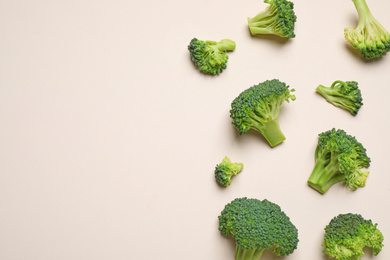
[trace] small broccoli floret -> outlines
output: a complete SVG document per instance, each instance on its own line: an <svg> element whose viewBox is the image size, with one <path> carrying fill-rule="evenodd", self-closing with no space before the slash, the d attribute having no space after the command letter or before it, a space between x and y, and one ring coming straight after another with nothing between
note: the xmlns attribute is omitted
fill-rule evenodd
<svg viewBox="0 0 390 260"><path fill-rule="evenodd" d="M226 187L230 185L232 180L231 179L232 177L242 171L243 167L243 163L234 163L226 156L221 163L216 166L215 169L215 178L218 184L219 184L224 187Z"/></svg>
<svg viewBox="0 0 390 260"><path fill-rule="evenodd" d="M333 129L319 134L318 143L315 152L315 166L308 180L308 185L322 194L324 194L333 184L340 182L344 182L351 190L355 190L360 187L364 187L369 173L368 171L364 172L361 168L367 168L370 164L370 158L367 156L366 151L362 144L357 141L356 138L349 135L343 130L337 130Z"/></svg>
<svg viewBox="0 0 390 260"><path fill-rule="evenodd" d="M237 45L234 41L228 39L224 39L218 42L212 41L204 41L193 38L188 46L191 58L197 68L202 72L207 74L216 75L223 72L223 69L226 69L228 60L228 56L227 51L233 51Z"/></svg>
<svg viewBox="0 0 390 260"><path fill-rule="evenodd" d="M250 31L252 35L265 34L271 34L286 38L294 38L295 36L294 30L295 24L297 18L293 9L295 5L291 2L286 0L264 0L264 2L269 4L265 9L252 18L248 18L248 24Z"/></svg>
<svg viewBox="0 0 390 260"><path fill-rule="evenodd" d="M323 252L332 258L336 258L338 260L360 260L364 254L363 249L365 247L372 248L374 255L378 255L384 245L382 243L384 238L381 232L377 227L377 224L373 224L371 220L365 220L361 215L357 214L348 213L346 214L341 214L333 218L325 228L325 233L322 245L324 248Z"/></svg>
<svg viewBox="0 0 390 260"><path fill-rule="evenodd" d="M278 119L280 110L284 102L288 102L296 99L295 95L290 94L296 90L291 89L284 83L276 79L268 80L262 83L255 85L244 91L236 98L233 101L231 105L230 116L233 120L233 124L239 131L240 135L245 134L249 129L253 129L261 133L266 139L272 147L276 146L285 140L285 135L281 132Z"/></svg>
<svg viewBox="0 0 390 260"><path fill-rule="evenodd" d="M355 116L363 104L362 101L362 97L361 92L358 86L358 83L354 81L346 81L346 82L338 80L333 83L330 87L322 86L324 85L319 85L315 90L324 97L327 101L335 106L342 108L348 111Z"/></svg>
<svg viewBox="0 0 390 260"><path fill-rule="evenodd" d="M291 254L297 247L298 241L298 230L292 223L289 218L281 209L278 205L267 200L249 199L245 197L235 199L226 205L219 217L219 229L221 233L227 237L233 236L236 242L235 257L236 260L259 260L265 250L272 248L273 252L279 256L283 256Z"/></svg>
<svg viewBox="0 0 390 260"><path fill-rule="evenodd" d="M364 59L369 59L381 57L385 55L390 49L390 35L388 31L374 18L367 5L365 0L352 0L355 6L358 13L359 18L357 27L353 28L349 27L344 29L344 34L346 39L352 46L352 47L361 51L361 54Z"/></svg>

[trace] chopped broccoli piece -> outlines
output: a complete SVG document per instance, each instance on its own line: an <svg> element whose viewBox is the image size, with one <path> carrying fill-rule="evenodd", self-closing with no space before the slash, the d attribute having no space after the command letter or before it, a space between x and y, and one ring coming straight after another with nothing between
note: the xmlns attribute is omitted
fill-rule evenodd
<svg viewBox="0 0 390 260"><path fill-rule="evenodd" d="M336 258L338 260L360 260L364 254L363 249L364 247L368 247L372 248L374 255L378 255L384 245L382 243L384 238L381 232L377 227L377 224L373 224L371 220L366 220L359 214L348 213L346 214L340 214L332 219L325 229L324 239L322 245L324 248L323 252L332 258Z"/></svg>
<svg viewBox="0 0 390 260"><path fill-rule="evenodd" d="M235 252L235 260L259 260L265 250L272 248L274 253L279 256L283 256L291 254L297 247L298 241L298 230L292 223L289 218L281 209L278 205L267 200L249 199L245 197L235 199L226 205L219 217L219 229L224 236L229 237L231 236L235 238L236 247Z"/></svg>
<svg viewBox="0 0 390 260"><path fill-rule="evenodd" d="M294 30L295 24L297 18L293 9L295 5L291 2L286 0L264 0L264 2L269 4L265 9L252 18L248 18L248 24L250 31L252 35L265 34L271 34L286 38L294 38L295 36Z"/></svg>
<svg viewBox="0 0 390 260"><path fill-rule="evenodd" d="M354 81L345 81L337 80L329 87L324 86L320 84L315 90L320 94L330 103L337 107L343 108L348 111L355 116L358 112L362 105L363 105L361 92L358 86L358 83Z"/></svg>
<svg viewBox="0 0 390 260"><path fill-rule="evenodd" d="M224 39L218 42L212 41L204 41L193 38L188 46L188 49L190 53L190 56L195 65L201 72L212 75L216 75L222 73L224 68L226 70L228 60L228 56L227 51L231 51L235 50L236 44L234 41L228 39Z"/></svg>
<svg viewBox="0 0 390 260"><path fill-rule="evenodd" d="M381 57L385 55L390 51L390 33L374 18L367 5L365 0L352 0L355 6L358 13L359 18L357 27L353 28L349 27L344 29L344 34L346 39L352 46L352 47L361 51L361 54L364 59L369 59Z"/></svg>
<svg viewBox="0 0 390 260"><path fill-rule="evenodd" d="M233 124L239 131L240 135L244 134L251 128L261 133L269 143L272 148L285 140L285 135L281 132L278 119L280 110L285 100L286 102L296 99L295 95L290 94L296 90L291 89L284 83L276 79L272 79L255 85L244 91L237 97L233 101L231 105L230 116L233 120Z"/></svg>
<svg viewBox="0 0 390 260"><path fill-rule="evenodd" d="M343 130L337 130L333 129L319 134L318 143L315 152L315 166L308 180L308 185L322 194L324 194L333 184L340 182L344 182L351 190L355 190L360 187L364 187L369 172L364 172L360 169L369 167L371 161L369 157L367 156L366 151L362 144L357 141L356 138L349 135Z"/></svg>
<svg viewBox="0 0 390 260"><path fill-rule="evenodd" d="M225 156L222 162L216 166L215 171L215 178L218 184L219 184L224 187L230 186L231 182L231 178L235 175L242 171L243 167L243 163L234 163L226 156Z"/></svg>

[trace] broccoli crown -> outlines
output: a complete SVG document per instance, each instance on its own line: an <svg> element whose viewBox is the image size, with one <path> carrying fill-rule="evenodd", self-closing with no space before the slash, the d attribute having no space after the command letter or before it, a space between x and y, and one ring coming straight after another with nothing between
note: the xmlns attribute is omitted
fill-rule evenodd
<svg viewBox="0 0 390 260"><path fill-rule="evenodd" d="M235 175L242 171L243 167L243 163L234 163L226 156L225 156L222 162L215 167L215 178L218 184L219 184L224 187L230 186L231 182L231 178Z"/></svg>
<svg viewBox="0 0 390 260"><path fill-rule="evenodd" d="M363 248L368 247L372 248L374 255L377 255L381 250L383 246L383 236L381 232L377 227L377 224L373 224L371 220L366 220L359 214L348 213L346 214L341 214L333 218L325 228L325 233L322 245L324 248L323 252L329 256L338 260L348 260L353 259L358 260L364 255Z"/></svg>
<svg viewBox="0 0 390 260"><path fill-rule="evenodd" d="M342 81L338 80L333 83L330 87L322 86L324 85L319 85L315 90L320 94L330 103L337 107L343 108L348 111L353 115L357 115L357 114L363 103L361 92L356 81Z"/></svg>
<svg viewBox="0 0 390 260"><path fill-rule="evenodd" d="M298 241L298 230L291 222L289 218L281 209L278 205L267 200L249 199L245 197L235 199L226 205L219 217L219 229L223 235L227 237L231 236L235 238L236 246L236 260L259 260L264 250L272 248L274 253L279 256L290 255L297 247Z"/></svg>
<svg viewBox="0 0 390 260"><path fill-rule="evenodd" d="M294 11L294 5L292 2L285 0L264 0L264 2L269 4L266 9L262 11L252 18L248 18L248 24L250 31L252 35L263 34L271 34L286 38L294 38L295 36L294 30L295 24L297 18Z"/></svg>
<svg viewBox="0 0 390 260"><path fill-rule="evenodd" d="M285 137L280 129L278 119L280 110L284 102L284 101L295 100L295 95L291 94L296 90L291 89L284 83L276 79L268 80L243 91L239 96L234 99L231 105L230 116L233 120L233 124L238 130L240 135L245 134L249 129L253 129L261 133L266 139L272 147L276 146L285 140Z"/></svg>
<svg viewBox="0 0 390 260"><path fill-rule="evenodd" d="M385 55L390 51L390 33L374 18L367 5L365 0L352 0L355 6L358 13L359 17L358 25L354 29L349 27L344 29L344 35L346 39L352 46L352 47L361 51L361 54L364 59L369 59L381 57Z"/></svg>
<svg viewBox="0 0 390 260"><path fill-rule="evenodd" d="M228 39L224 39L218 42L212 41L204 41L193 38L188 46L188 49L190 53L190 56L195 65L201 72L212 75L216 75L222 73L224 68L226 70L228 60L228 56L227 51L233 51L237 44L233 41Z"/></svg>
<svg viewBox="0 0 390 260"><path fill-rule="evenodd" d="M349 135L343 130L337 130L333 129L319 134L318 142L315 153L315 165L311 175L308 181L309 186L310 186L323 194L333 185L338 182L344 182L351 190L355 190L360 187L364 187L369 172L364 172L360 169L369 167L371 160L366 154L366 150L361 143L357 141L355 137Z"/></svg>

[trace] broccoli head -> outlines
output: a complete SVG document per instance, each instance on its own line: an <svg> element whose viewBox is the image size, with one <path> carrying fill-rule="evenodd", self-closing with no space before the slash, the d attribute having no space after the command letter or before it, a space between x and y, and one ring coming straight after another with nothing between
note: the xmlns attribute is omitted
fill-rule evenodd
<svg viewBox="0 0 390 260"><path fill-rule="evenodd" d="M279 256L283 256L291 254L297 247L298 241L298 230L292 223L289 218L281 209L278 205L267 200L249 199L245 197L235 199L226 205L219 217L219 229L224 236L228 237L233 236L236 242L235 257L236 260L259 260L264 250L272 248L274 253Z"/></svg>
<svg viewBox="0 0 390 260"><path fill-rule="evenodd" d="M353 48L360 50L363 58L366 59L376 58L384 56L386 53L390 51L390 33L374 18L367 5L365 0L352 0L355 6L359 16L358 25L354 28L349 27L344 29L344 34L347 41L351 44Z"/></svg>
<svg viewBox="0 0 390 260"><path fill-rule="evenodd" d="M343 130L337 130L333 129L319 134L318 143L315 152L315 166L308 180L308 185L322 194L324 194L333 184L340 182L344 182L351 190L355 190L360 187L364 187L369 173L368 171L362 171L362 168L367 168L370 164L370 158L366 155L366 150L361 143L357 141L355 137L349 135Z"/></svg>
<svg viewBox="0 0 390 260"><path fill-rule="evenodd" d="M377 227L377 224L373 224L371 220L365 220L361 215L357 214L348 213L346 214L340 214L332 219L325 229L324 239L322 245L324 248L323 252L332 258L336 258L338 260L360 260L364 254L363 249L365 247L372 248L374 255L377 255L381 250L383 246L382 242L384 238L381 232Z"/></svg>
<svg viewBox="0 0 390 260"><path fill-rule="evenodd" d="M297 18L293 9L295 5L291 2L286 0L264 0L264 2L269 4L265 9L252 18L248 18L248 24L250 31L252 35L265 34L271 34L286 38L295 38L294 28L295 24Z"/></svg>
<svg viewBox="0 0 390 260"><path fill-rule="evenodd" d="M362 101L362 97L361 92L358 86L358 83L354 81L346 81L346 82L338 80L333 83L330 87L322 86L324 85L319 85L315 90L324 97L327 101L335 106L342 108L348 111L353 115L356 115L363 104Z"/></svg>
<svg viewBox="0 0 390 260"><path fill-rule="evenodd" d="M244 91L237 97L233 101L231 105L230 116L233 120L233 124L239 131L240 135L245 134L249 129L253 129L261 133L269 143L273 147L279 144L285 140L285 135L281 132L278 119L280 110L284 102L289 102L290 99L294 101L296 97L291 92L295 92L294 88L290 90L286 84L276 79L272 79L255 85Z"/></svg>
<svg viewBox="0 0 390 260"><path fill-rule="evenodd" d="M218 184L219 184L224 187L228 187L231 183L231 178L235 175L242 171L243 167L243 163L235 163L231 162L230 158L229 158L225 156L225 157L222 162L215 167L215 178Z"/></svg>
<svg viewBox="0 0 390 260"><path fill-rule="evenodd" d="M204 73L213 75L220 74L227 67L228 57L227 51L233 51L237 44L233 41L228 39L224 39L218 42L212 41L204 41L193 38L188 46L188 49L190 53L190 56L195 65L200 71Z"/></svg>

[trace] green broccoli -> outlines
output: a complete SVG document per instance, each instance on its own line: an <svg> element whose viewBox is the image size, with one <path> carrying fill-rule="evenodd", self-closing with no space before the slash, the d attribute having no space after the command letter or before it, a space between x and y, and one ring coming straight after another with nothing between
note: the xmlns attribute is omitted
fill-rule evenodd
<svg viewBox="0 0 390 260"><path fill-rule="evenodd" d="M370 59L384 56L388 52L390 51L390 33L374 18L367 5L365 0L352 0L355 6L358 13L359 18L357 27L353 28L349 27L344 29L344 34L346 39L352 46L352 47L361 51L361 54L364 59Z"/></svg>
<svg viewBox="0 0 390 260"><path fill-rule="evenodd" d="M226 69L228 60L228 56L227 51L231 51L235 50L236 44L234 41L228 39L224 39L218 42L212 41L204 41L193 38L188 46L188 49L190 53L190 56L195 65L201 72L212 75L216 75L223 72L223 69Z"/></svg>
<svg viewBox="0 0 390 260"><path fill-rule="evenodd" d="M233 124L239 131L240 135L244 134L251 128L261 133L269 143L273 147L279 144L285 140L285 136L281 132L278 119L280 110L285 100L286 102L296 99L295 95L290 94L296 90L291 89L284 83L276 79L272 79L255 85L244 91L237 97L233 101L231 105L230 116L233 120Z"/></svg>
<svg viewBox="0 0 390 260"><path fill-rule="evenodd" d="M286 0L264 0L264 2L269 4L265 9L252 18L248 18L248 24L250 31L252 35L265 34L271 34L286 38L295 38L294 28L295 24L297 18L293 9L295 5L291 2Z"/></svg>
<svg viewBox="0 0 390 260"><path fill-rule="evenodd" d="M354 81L345 81L337 80L329 87L324 86L320 84L315 90L324 97L327 101L335 106L342 108L348 111L355 116L363 104L362 101L362 97L361 92L358 86L358 83Z"/></svg>
<svg viewBox="0 0 390 260"><path fill-rule="evenodd" d="M323 252L332 258L336 258L338 260L360 260L364 254L363 249L364 247L368 247L372 248L374 255L378 255L384 245L382 243L384 238L381 232L377 227L377 224L373 224L371 220L365 220L361 215L357 214L348 213L346 214L341 214L333 218L325 228L325 233L322 245L324 248Z"/></svg>
<svg viewBox="0 0 390 260"><path fill-rule="evenodd" d="M371 159L367 156L366 151L362 144L357 141L356 138L349 135L343 130L337 130L333 129L319 134L318 143L315 152L315 166L308 180L308 185L322 194L324 194L333 184L340 182L344 182L351 190L355 190L360 187L364 187L369 173L368 171L365 172L360 169L369 167Z"/></svg>
<svg viewBox="0 0 390 260"><path fill-rule="evenodd" d="M298 230L291 222L289 218L281 209L278 205L267 200L249 199L245 197L235 199L226 205L219 217L219 229L223 235L227 237L231 236L235 238L236 247L235 252L235 260L259 260L266 249L272 249L275 254L279 256L283 256L291 254L297 247L298 241Z"/></svg>
<svg viewBox="0 0 390 260"><path fill-rule="evenodd" d="M231 178L235 175L242 171L243 167L243 163L234 163L226 156L225 156L222 162L215 167L215 178L218 184L219 184L224 187L230 186L231 182Z"/></svg>

